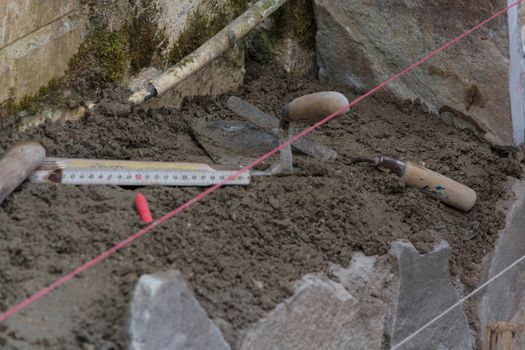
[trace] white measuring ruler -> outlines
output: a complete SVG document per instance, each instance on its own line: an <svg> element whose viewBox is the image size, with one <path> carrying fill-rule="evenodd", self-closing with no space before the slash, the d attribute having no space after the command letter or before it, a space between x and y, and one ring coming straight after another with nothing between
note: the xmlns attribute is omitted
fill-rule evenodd
<svg viewBox="0 0 525 350"><path fill-rule="evenodd" d="M30 177L30 181L36 183L43 183L50 182L77 185L106 185L139 186L159 185L166 186L208 186L220 183L236 173L241 167L215 166L198 163L125 161L115 160L98 160L55 158L48 158L36 169ZM245 172L227 183L227 185L248 185L250 181L250 172Z"/></svg>

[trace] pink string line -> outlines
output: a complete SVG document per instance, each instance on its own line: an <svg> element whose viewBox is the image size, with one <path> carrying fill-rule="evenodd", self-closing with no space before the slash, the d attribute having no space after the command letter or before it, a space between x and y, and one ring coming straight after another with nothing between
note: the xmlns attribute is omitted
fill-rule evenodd
<svg viewBox="0 0 525 350"><path fill-rule="evenodd" d="M367 98L390 83L398 79L420 65L459 41L468 36L481 27L502 15L512 8L520 4L523 0L518 0L509 6L493 15L451 41L440 47L407 68L389 78L369 91L357 98L347 105L339 109L322 120L309 127L251 163L238 171L221 182L209 188L165 215L154 221L154 222L115 245L94 258L73 270L50 285L42 289L6 311L0 315L0 322L1 322L18 313L24 309L74 278L128 245L173 217L177 215L193 204L203 199L220 188L224 185L234 180L240 175L250 170L279 151L293 143L351 108Z"/></svg>

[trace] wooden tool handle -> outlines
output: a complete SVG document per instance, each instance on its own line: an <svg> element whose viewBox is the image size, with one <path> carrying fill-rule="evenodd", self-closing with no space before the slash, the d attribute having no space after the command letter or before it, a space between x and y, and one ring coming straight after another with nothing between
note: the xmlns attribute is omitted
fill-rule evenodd
<svg viewBox="0 0 525 350"><path fill-rule="evenodd" d="M0 203L26 179L45 159L45 150L41 144L32 142L16 146L5 155L0 161Z"/></svg>
<svg viewBox="0 0 525 350"><path fill-rule="evenodd" d="M407 185L414 187L426 194L441 201L446 204L464 211L469 211L475 204L477 197L476 192L470 188L436 172L410 162L406 162L406 167L404 172L402 178Z"/></svg>
<svg viewBox="0 0 525 350"><path fill-rule="evenodd" d="M282 118L286 120L308 124L313 124L332 114L339 109L349 104L347 98L339 92L327 91L329 92L320 92L307 95L298 98L292 101L284 110Z"/></svg>

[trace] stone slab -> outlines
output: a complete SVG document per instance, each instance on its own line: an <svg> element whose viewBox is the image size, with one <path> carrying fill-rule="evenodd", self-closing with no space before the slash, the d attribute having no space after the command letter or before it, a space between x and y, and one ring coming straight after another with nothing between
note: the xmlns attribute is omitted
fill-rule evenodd
<svg viewBox="0 0 525 350"><path fill-rule="evenodd" d="M135 289L131 305L130 342L130 350L162 350L166 349L175 350L230 350L229 346L225 341L220 331L210 320L193 295L181 273L177 271L169 271L150 275L142 275Z"/></svg>
<svg viewBox="0 0 525 350"><path fill-rule="evenodd" d="M385 312L380 304L368 303L361 304L340 284L322 277L307 274L298 284L292 297L279 305L265 318L261 320L245 333L238 348L242 350L266 350L270 349L289 350L295 349L310 350L323 350L380 349L383 337L383 316Z"/></svg>
<svg viewBox="0 0 525 350"><path fill-rule="evenodd" d="M399 241L392 244L390 254L397 259L399 267L399 295L392 325L391 346L396 345L438 315L460 300L451 282L448 267L448 261L451 250L447 242L442 241L437 244L432 252L422 255L409 243ZM437 321L411 340L400 347L400 350L438 349L445 350L462 350L473 349L473 342L467 318L461 306L458 307Z"/></svg>
<svg viewBox="0 0 525 350"><path fill-rule="evenodd" d="M311 275L306 275L296 289L294 296L277 306L266 318L261 320L250 330L246 333L239 348L243 350L276 349L286 350L290 349L342 349L341 345L352 331L351 327L344 326L355 317L357 302L340 284Z"/></svg>
<svg viewBox="0 0 525 350"><path fill-rule="evenodd" d="M485 261L488 272L486 277L479 282L482 283L498 273L518 259L525 255L525 182L517 180L510 180L509 185L512 196L508 202L503 204L502 209L506 210L506 225L499 233L494 251ZM491 321L507 321L521 324L525 324L525 263L521 263L488 285L479 304L479 311L480 323L483 328Z"/></svg>

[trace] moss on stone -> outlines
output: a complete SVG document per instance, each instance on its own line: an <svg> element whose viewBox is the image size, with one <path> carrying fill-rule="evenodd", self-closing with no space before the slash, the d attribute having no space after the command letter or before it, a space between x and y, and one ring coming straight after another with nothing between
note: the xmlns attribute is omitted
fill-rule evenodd
<svg viewBox="0 0 525 350"><path fill-rule="evenodd" d="M198 10L189 15L187 25L184 31L180 35L177 41L169 52L168 57L169 63L176 63L192 52L206 41L209 34L210 26L208 18L199 10Z"/></svg>
<svg viewBox="0 0 525 350"><path fill-rule="evenodd" d="M149 1L144 0L144 6L139 6L143 12L136 13L132 21L117 31L108 31L104 28L95 26L91 33L82 44L76 54L70 59L67 72L64 77L53 81L41 88L39 92L33 95L27 95L16 103L14 97L9 99L0 105L0 115L15 115L24 110L29 114L39 112L44 105L63 105L67 104L60 93L64 86L83 95L88 91L95 91L106 87L110 84L124 79L127 73L136 73L142 68L154 64L156 56L160 61L164 43L168 42L164 29L160 28L155 20L157 10ZM204 4L189 16L186 28L181 34L177 42L170 51L167 58L170 64L178 62L196 49L231 22L235 18L244 12L250 0L230 0L224 4L215 7ZM240 65L238 55L227 60L236 60L231 64ZM205 12L204 8L211 9L211 14ZM15 96L14 92L10 95Z"/></svg>
<svg viewBox="0 0 525 350"><path fill-rule="evenodd" d="M46 86L42 86L37 93L25 95L17 103L14 97L16 95L15 90L11 88L9 93L10 97L0 105L0 115L12 116L16 115L22 111L26 111L29 114L34 114L40 112L44 106L49 104L50 101L57 105L66 102L63 95L58 93L65 81L65 77L56 79L52 79Z"/></svg>
<svg viewBox="0 0 525 350"><path fill-rule="evenodd" d="M201 46L207 40L212 37L229 24L235 18L241 14L247 8L248 0L230 0L230 1L216 9L212 14L205 14L203 9L199 8L191 14L188 18L186 27L168 54L169 63L173 64L178 62Z"/></svg>
<svg viewBox="0 0 525 350"><path fill-rule="evenodd" d="M129 53L128 42L129 35L126 29L121 29L120 31L108 32L101 30L95 30L80 47L78 53L69 61L69 75L77 78L80 76L97 83L115 82L123 79L127 71L128 65L128 57Z"/></svg>
<svg viewBox="0 0 525 350"><path fill-rule="evenodd" d="M15 97L15 92L11 90L10 97L0 105L0 114L13 116L18 114L22 111L26 111L28 115L38 113L46 106L52 105L57 106L64 106L71 102L71 95L66 96L63 92L64 87L84 93L86 89L94 89L104 87L109 83L118 81L124 78L128 68L129 57L127 28L113 32L106 32L102 30L97 30L85 40L76 54L70 60L68 69L63 77L51 80L47 85L41 87L37 93L25 95L16 102Z"/></svg>
<svg viewBox="0 0 525 350"><path fill-rule="evenodd" d="M263 64L274 60L276 50L284 39L291 39L296 42L303 48L307 50L315 50L315 35L316 29L313 4L312 0L289 0L272 15L272 21L269 29L260 29L253 34L247 48L246 59L247 67L252 70ZM263 5L268 6L274 3L273 1L267 1Z"/></svg>
<svg viewBox="0 0 525 350"><path fill-rule="evenodd" d="M314 37L316 28L314 14L313 2L310 0L289 0L274 14L275 22L271 34L275 39L282 39L285 35L289 35L305 47L312 47L315 43Z"/></svg>
<svg viewBox="0 0 525 350"><path fill-rule="evenodd" d="M143 4L144 10L140 13L136 13L128 27L129 39L129 49L130 73L135 73L145 67L152 65L155 57L159 57L164 48L163 44L168 41L164 29L159 28L158 23L154 20L155 16L158 11L157 7L150 4Z"/></svg>
<svg viewBox="0 0 525 350"><path fill-rule="evenodd" d="M249 0L230 0L229 6L230 10L234 16L234 17L238 17L240 15L247 9Z"/></svg>

